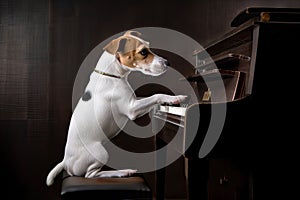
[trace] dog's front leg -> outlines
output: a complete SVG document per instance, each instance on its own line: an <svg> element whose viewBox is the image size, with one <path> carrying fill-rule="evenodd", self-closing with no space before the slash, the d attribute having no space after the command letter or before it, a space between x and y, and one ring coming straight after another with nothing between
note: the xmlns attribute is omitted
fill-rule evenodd
<svg viewBox="0 0 300 200"><path fill-rule="evenodd" d="M183 101L187 98L187 96L181 95L173 96L161 94L157 94L146 98L140 99L139 100L134 98L134 99L131 100L128 109L128 111L126 112L129 119L133 120L147 113L157 104L161 104L165 103L172 104L177 104Z"/></svg>

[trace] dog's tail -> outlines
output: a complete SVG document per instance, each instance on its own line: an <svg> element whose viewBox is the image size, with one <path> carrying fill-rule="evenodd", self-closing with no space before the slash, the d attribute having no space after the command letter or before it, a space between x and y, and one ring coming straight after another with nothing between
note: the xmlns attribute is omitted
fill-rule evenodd
<svg viewBox="0 0 300 200"><path fill-rule="evenodd" d="M63 161L61 162L54 167L50 172L47 177L46 184L49 186L53 184L54 180L54 179L64 168L64 166Z"/></svg>

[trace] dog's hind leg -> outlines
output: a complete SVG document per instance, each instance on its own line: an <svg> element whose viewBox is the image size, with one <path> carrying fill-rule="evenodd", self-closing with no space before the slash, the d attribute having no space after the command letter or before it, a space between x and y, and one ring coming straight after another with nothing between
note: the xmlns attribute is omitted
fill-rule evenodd
<svg viewBox="0 0 300 200"><path fill-rule="evenodd" d="M99 171L96 175L96 177L102 177L100 178L109 177L127 177L132 175L138 171L136 170L128 169L125 169L121 170L115 170L103 171Z"/></svg>
<svg viewBox="0 0 300 200"><path fill-rule="evenodd" d="M96 163L92 165L91 165L88 170L86 174L85 175L86 178L95 178L102 177L100 178L109 177L125 177L130 176L137 172L137 170L127 169L119 170L115 170L101 171L101 170L103 166L101 163Z"/></svg>
<svg viewBox="0 0 300 200"><path fill-rule="evenodd" d="M100 178L109 177L127 177L132 175L138 171L136 170L131 169L113 170L101 171L103 166L104 166L103 164L99 162L96 162L94 163L88 167L88 169L85 175L86 178L95 178L102 177Z"/></svg>
<svg viewBox="0 0 300 200"><path fill-rule="evenodd" d="M99 169L95 169L88 172L85 177L88 178L104 178L109 177L113 178L120 177L127 177L132 175L138 171L136 170L129 169L117 170L101 171L101 168L97 168Z"/></svg>
<svg viewBox="0 0 300 200"><path fill-rule="evenodd" d="M85 176L87 178L108 177L125 177L130 176L137 172L137 170L128 169L116 170L101 171L103 166L107 163L109 157L107 152L101 143L94 143L91 148L89 152L90 156L88 157L94 157L93 162L90 162L89 167L88 165L87 170Z"/></svg>

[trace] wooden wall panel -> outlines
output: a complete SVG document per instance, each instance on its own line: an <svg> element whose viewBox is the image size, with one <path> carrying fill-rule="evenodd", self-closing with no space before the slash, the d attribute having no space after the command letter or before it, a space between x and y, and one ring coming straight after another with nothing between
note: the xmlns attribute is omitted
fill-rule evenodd
<svg viewBox="0 0 300 200"><path fill-rule="evenodd" d="M8 119L12 120L41 119L47 119L48 91L49 74L48 71L49 65L48 59L49 52L48 44L49 34L48 29L49 25L48 20L48 0L36 1L8 1L1 1L0 14L0 71L0 120Z"/></svg>

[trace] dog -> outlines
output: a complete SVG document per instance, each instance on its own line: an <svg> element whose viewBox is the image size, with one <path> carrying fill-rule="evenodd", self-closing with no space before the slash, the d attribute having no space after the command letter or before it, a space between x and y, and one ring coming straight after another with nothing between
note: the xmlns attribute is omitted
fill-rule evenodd
<svg viewBox="0 0 300 200"><path fill-rule="evenodd" d="M112 170L104 171L100 169L107 163L109 156L103 145L119 133L123 125L129 120L133 120L151 111L155 105L164 103L169 104L178 104L186 99L188 96L180 95L176 95L157 94L141 99L137 99L127 80L129 73L133 71L139 71L147 75L158 76L164 73L169 65L167 60L153 53L149 47L149 43L140 37L141 33L136 31L126 31L123 35L109 42L103 49L104 51L99 59L94 71L90 74L90 79L81 98L75 108L70 121L67 140L65 147L64 159L52 169L47 176L46 183L49 186L53 184L56 176L64 169L70 176L83 176L87 178L108 177L124 177L132 175L138 171L133 169Z"/></svg>

